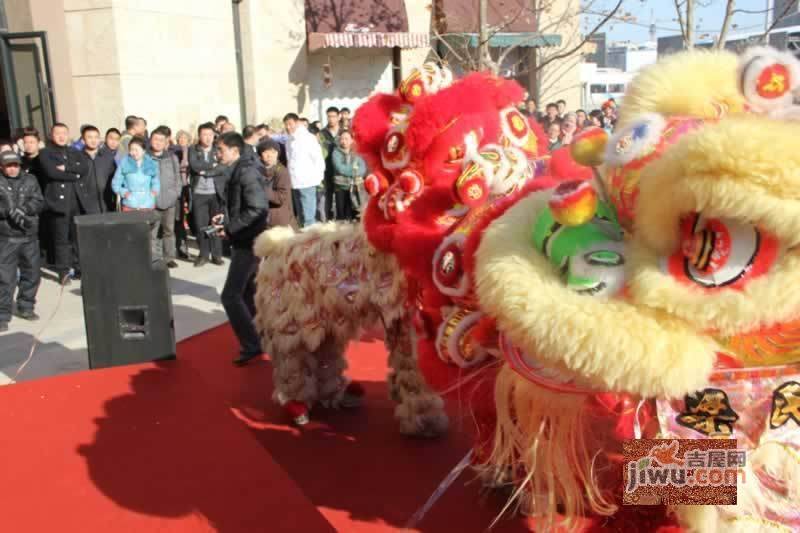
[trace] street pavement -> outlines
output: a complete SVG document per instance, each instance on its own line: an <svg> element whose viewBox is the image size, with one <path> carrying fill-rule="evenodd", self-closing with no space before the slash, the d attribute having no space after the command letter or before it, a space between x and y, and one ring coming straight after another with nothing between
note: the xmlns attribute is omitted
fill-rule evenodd
<svg viewBox="0 0 800 533"><path fill-rule="evenodd" d="M15 380L19 382L88 369L88 357L82 298L80 291L80 281L74 281L63 288L49 275L42 279L36 310L42 319L33 323L13 317L8 332L0 334L0 385L10 383L30 354L32 347L36 345L32 358ZM219 297L226 276L229 262L226 258L224 266L209 264L197 269L189 262L179 261L179 268L169 270L175 326L176 342L223 323L227 320Z"/></svg>

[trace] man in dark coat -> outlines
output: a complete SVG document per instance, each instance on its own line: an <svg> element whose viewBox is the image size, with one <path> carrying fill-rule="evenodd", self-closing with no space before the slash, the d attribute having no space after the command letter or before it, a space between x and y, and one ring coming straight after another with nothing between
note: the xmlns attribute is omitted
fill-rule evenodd
<svg viewBox="0 0 800 533"><path fill-rule="evenodd" d="M21 156L22 171L35 177L40 187L40 191L44 190L44 180L40 165L41 138L38 130L32 127L24 129L22 134L23 148L23 153ZM51 225L50 221L47 217L47 213L43 212L39 217L38 232L38 238L40 249L45 259L45 263L52 264L54 261L54 252L51 234Z"/></svg>
<svg viewBox="0 0 800 533"><path fill-rule="evenodd" d="M78 215L100 213L97 186L93 180L88 179L89 171L85 155L67 145L69 134L68 126L58 122L51 128L51 144L40 153L39 160L45 186L44 196L47 208L52 212L52 231L55 255L55 267L63 283L70 281L64 277L74 268L76 278L80 278L74 223L74 217Z"/></svg>
<svg viewBox="0 0 800 533"><path fill-rule="evenodd" d="M95 182L98 201L99 212L113 212L116 208L115 196L111 188L111 183L117 167L113 153L100 150L100 130L91 124L83 127L82 138L84 145L83 152L86 156L88 173L87 179Z"/></svg>
<svg viewBox="0 0 800 533"><path fill-rule="evenodd" d="M222 303L234 331L240 343L240 355L233 363L242 366L261 354L260 340L253 324L255 311L254 300L255 291L254 280L259 262L252 249L255 238L267 228L268 205L264 190L264 181L253 160L240 157L245 148L242 136L233 132L220 135L219 148L221 163L231 168L230 179L226 185L225 213L214 217L213 223L222 236L228 238L232 245L231 263L221 297Z"/></svg>
<svg viewBox="0 0 800 533"><path fill-rule="evenodd" d="M38 218L44 207L44 200L36 178L22 171L20 158L13 151L0 152L0 332L8 330L8 323L11 319L14 288L18 289L15 315L26 320L35 320L39 319L34 310L40 279L40 253L38 241ZM19 281L16 280L19 269Z"/></svg>
<svg viewBox="0 0 800 533"><path fill-rule="evenodd" d="M317 220L323 222L335 219L334 196L335 189L333 181L334 174L332 160L332 156L334 149L338 144L338 136L342 128L340 110L336 107L330 107L326 110L327 124L320 132L320 140L323 147L323 152L325 159L325 171L322 189L319 193Z"/></svg>

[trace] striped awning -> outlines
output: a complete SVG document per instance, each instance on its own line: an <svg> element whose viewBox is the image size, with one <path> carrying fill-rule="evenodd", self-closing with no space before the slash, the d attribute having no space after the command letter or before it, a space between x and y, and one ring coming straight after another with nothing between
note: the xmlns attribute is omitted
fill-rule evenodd
<svg viewBox="0 0 800 533"><path fill-rule="evenodd" d="M426 33L396 32L335 32L331 33L308 33L308 44L310 52L326 48L392 48L397 47L406 49L413 48L426 48L430 46L430 36Z"/></svg>

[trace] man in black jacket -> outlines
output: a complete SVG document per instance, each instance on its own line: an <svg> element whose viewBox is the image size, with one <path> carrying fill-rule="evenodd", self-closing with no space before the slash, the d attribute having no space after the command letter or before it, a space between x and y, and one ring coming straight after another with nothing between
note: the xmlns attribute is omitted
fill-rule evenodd
<svg viewBox="0 0 800 533"><path fill-rule="evenodd" d="M36 296L40 281L40 254L38 240L38 218L44 207L44 200L35 177L21 171L21 159L13 151L0 152L0 332L7 331L11 316L14 289L18 286L16 316L28 320L35 320L39 318L34 311ZM17 284L17 272L19 268L19 281Z"/></svg>
<svg viewBox="0 0 800 533"><path fill-rule="evenodd" d="M218 162L215 153L213 124L206 123L198 126L198 144L191 146L189 150L190 187L192 202L192 215L197 233L199 255L194 265L199 267L207 264L210 252L212 264L222 265L222 245L220 239L213 235L209 236L202 229L210 226L212 218L223 211L224 194L226 177L225 166Z"/></svg>
<svg viewBox="0 0 800 533"><path fill-rule="evenodd" d="M30 127L24 129L22 134L23 150L21 157L21 164L22 172L29 174L35 177L39 185L40 191L44 191L44 178L41 170L39 157L41 149L41 140L39 132L37 129ZM54 252L51 231L51 223L44 212L39 216L38 231L38 236L39 246L46 263L51 264L54 262Z"/></svg>
<svg viewBox="0 0 800 533"><path fill-rule="evenodd" d="M94 182L98 200L98 205L100 212L113 212L116 208L115 196L111 188L111 182L116 171L117 166L112 152L101 152L100 147L100 132L98 128L92 125L88 125L83 128L82 137L88 172L86 178Z"/></svg>
<svg viewBox="0 0 800 533"><path fill-rule="evenodd" d="M225 190L226 196L226 213L214 217L213 222L220 234L230 240L232 246L231 263L221 297L222 302L232 327L241 345L240 356L233 361L238 367L245 364L262 353L258 335L253 324L255 287L254 280L258 265L258 261L252 250L255 239L267 226L268 206L264 189L264 180L253 161L240 156L246 148L242 136L233 131L220 136L219 147L222 163L231 168L231 176Z"/></svg>
<svg viewBox="0 0 800 533"><path fill-rule="evenodd" d="M76 278L80 278L74 224L74 217L78 215L99 213L98 196L96 183L88 179L89 170L84 154L67 145L69 131L66 125L58 123L51 128L51 144L40 152L39 160L45 186L44 196L47 208L52 212L52 231L55 255L55 267L62 282L72 268L75 268Z"/></svg>

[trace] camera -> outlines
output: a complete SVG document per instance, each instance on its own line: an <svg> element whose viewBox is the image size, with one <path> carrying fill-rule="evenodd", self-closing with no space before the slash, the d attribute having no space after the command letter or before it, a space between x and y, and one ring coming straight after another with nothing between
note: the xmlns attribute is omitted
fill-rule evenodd
<svg viewBox="0 0 800 533"><path fill-rule="evenodd" d="M209 238L213 237L217 235L218 229L213 226L214 225L210 225L200 229L200 232L204 233Z"/></svg>

